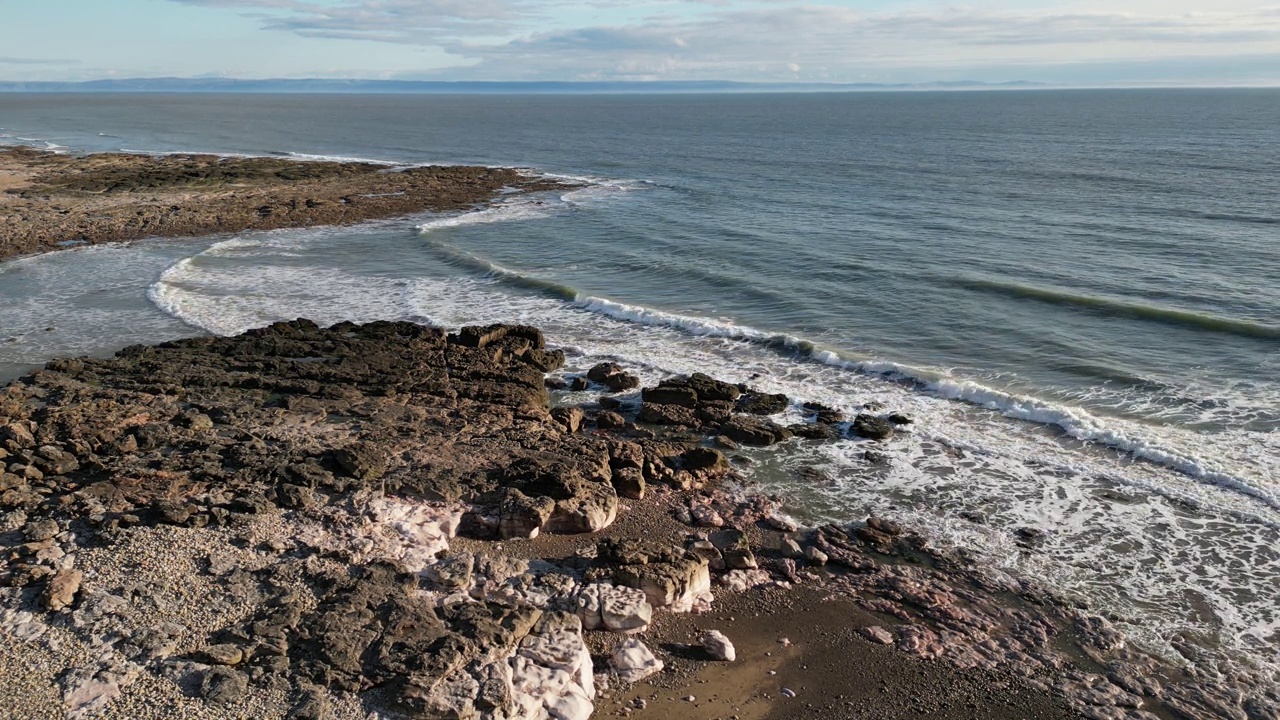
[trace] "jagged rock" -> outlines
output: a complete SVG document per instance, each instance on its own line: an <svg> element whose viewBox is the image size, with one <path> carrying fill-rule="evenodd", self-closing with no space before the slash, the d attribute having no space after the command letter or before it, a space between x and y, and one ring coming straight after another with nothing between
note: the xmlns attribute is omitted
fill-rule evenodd
<svg viewBox="0 0 1280 720"><path fill-rule="evenodd" d="M585 416L583 410L577 407L562 407L551 410L552 417L567 431L571 433L575 433L579 431Z"/></svg>
<svg viewBox="0 0 1280 720"><path fill-rule="evenodd" d="M710 598L710 574L707 560L696 557L684 557L665 562L623 566L614 569L613 576L616 583L640 589L644 592L650 604L657 608L668 608L675 612L688 612L698 604Z"/></svg>
<svg viewBox="0 0 1280 720"><path fill-rule="evenodd" d="M190 518L191 513L185 505L171 500L163 499L157 499L152 503L151 512L156 522L174 525L185 525Z"/></svg>
<svg viewBox="0 0 1280 720"><path fill-rule="evenodd" d="M622 406L622 402L618 399L614 397L604 395L599 397L597 401L603 410L616 410Z"/></svg>
<svg viewBox="0 0 1280 720"><path fill-rule="evenodd" d="M638 387L640 381L636 376L628 374L618 363L606 362L592 367L587 374L588 379L594 382L605 385L615 392L620 392Z"/></svg>
<svg viewBox="0 0 1280 720"><path fill-rule="evenodd" d="M612 430L621 429L625 427L627 423L626 419L621 415L615 412L606 411L596 415L596 424L598 428Z"/></svg>
<svg viewBox="0 0 1280 720"><path fill-rule="evenodd" d="M231 703L237 701L247 691L247 678L239 672L223 666L215 666L205 671L200 686L200 695L209 702L218 705Z"/></svg>
<svg viewBox="0 0 1280 720"><path fill-rule="evenodd" d="M386 460L382 453L374 449L365 447L352 447L334 451L333 456L334 460L341 469L352 477L362 480L373 480L381 476L386 471Z"/></svg>
<svg viewBox="0 0 1280 720"><path fill-rule="evenodd" d="M332 716L329 701L323 692L317 688L307 688L301 692L299 699L288 715L288 720L330 720Z"/></svg>
<svg viewBox="0 0 1280 720"><path fill-rule="evenodd" d="M24 525L22 532L24 537L28 542L35 543L47 541L53 538L61 532L59 524L54 520L46 518L31 521Z"/></svg>
<svg viewBox="0 0 1280 720"><path fill-rule="evenodd" d="M751 392L739 398L737 402L737 411L757 415L773 415L785 411L790 404L790 399L784 394L774 394Z"/></svg>
<svg viewBox="0 0 1280 720"><path fill-rule="evenodd" d="M612 483L617 493L622 497L639 500L644 498L646 487L646 482L642 471L635 468L623 468L613 472Z"/></svg>
<svg viewBox="0 0 1280 720"><path fill-rule="evenodd" d="M610 657L610 667L621 681L627 683L633 683L655 674L663 670L665 666L661 660L655 657L651 651L639 639L631 638L619 643Z"/></svg>
<svg viewBox="0 0 1280 720"><path fill-rule="evenodd" d="M673 403L656 403L645 401L637 418L641 422L663 425L690 427L698 427L702 422L694 409Z"/></svg>
<svg viewBox="0 0 1280 720"><path fill-rule="evenodd" d="M789 439L793 435L790 431L766 419L747 416L735 418L726 423L720 428L720 432L732 440L746 445L761 446L772 445Z"/></svg>
<svg viewBox="0 0 1280 720"><path fill-rule="evenodd" d="M883 440L892 436L894 432L893 425L884 419L865 414L860 414L855 418L850 429L855 435L875 440Z"/></svg>
<svg viewBox="0 0 1280 720"><path fill-rule="evenodd" d="M73 569L64 569L58 571L49 582L41 598L43 606L47 609L55 612L72 605L79 590L83 577L83 572Z"/></svg>
<svg viewBox="0 0 1280 720"><path fill-rule="evenodd" d="M804 552L798 543L793 539L789 537L784 537L781 541L781 552L786 558L798 559L804 556Z"/></svg>
<svg viewBox="0 0 1280 720"><path fill-rule="evenodd" d="M736 651L732 643L724 634L717 630L710 630L703 633L700 639L703 648L714 660L732 662L736 660Z"/></svg>
<svg viewBox="0 0 1280 720"><path fill-rule="evenodd" d="M24 449L35 447L36 441L31 431L26 426L15 422L0 427L0 441L9 451L14 452Z"/></svg>
<svg viewBox="0 0 1280 720"><path fill-rule="evenodd" d="M828 555L818 548L810 545L805 551L804 556L809 563L818 566L825 566L829 559Z"/></svg>
<svg viewBox="0 0 1280 720"><path fill-rule="evenodd" d="M200 656L206 663L215 665L234 666L240 664L244 658L244 653L243 649L233 644L224 644L207 646L200 652Z"/></svg>
<svg viewBox="0 0 1280 720"><path fill-rule="evenodd" d="M814 415L815 422L828 425L843 422L845 418L844 414L838 410L816 402L805 402L802 407L805 411Z"/></svg>
<svg viewBox="0 0 1280 720"><path fill-rule="evenodd" d="M905 425L912 424L913 420L911 417L901 413L892 413L885 418L894 425Z"/></svg>
<svg viewBox="0 0 1280 720"><path fill-rule="evenodd" d="M696 408L698 403L698 394L696 390L682 383L678 384L674 381L666 380L655 387L643 388L641 397L644 404L652 406L676 405L692 410Z"/></svg>
<svg viewBox="0 0 1280 720"><path fill-rule="evenodd" d="M735 385L715 379L703 373L693 373L685 383L698 393L699 400L703 402L733 402L740 396L741 390Z"/></svg>
<svg viewBox="0 0 1280 720"><path fill-rule="evenodd" d="M681 461L685 469L696 472L703 472L719 473L729 470L729 464L727 459L721 451L712 448L699 447L689 449L682 454Z"/></svg>
<svg viewBox="0 0 1280 720"><path fill-rule="evenodd" d="M517 490L509 489L499 509L500 515L500 533L502 538L535 538L556 509L556 502L547 496L529 497Z"/></svg>
<svg viewBox="0 0 1280 720"><path fill-rule="evenodd" d="M797 423L786 428L795 435L806 439L817 440L834 440L840 437L839 432L830 425L818 423L813 424Z"/></svg>

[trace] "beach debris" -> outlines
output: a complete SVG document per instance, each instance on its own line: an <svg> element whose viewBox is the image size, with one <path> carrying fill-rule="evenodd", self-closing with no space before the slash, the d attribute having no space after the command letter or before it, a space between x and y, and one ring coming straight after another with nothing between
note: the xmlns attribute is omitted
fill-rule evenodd
<svg viewBox="0 0 1280 720"><path fill-rule="evenodd" d="M731 662L736 661L736 651L731 641L721 632L717 630L708 630L701 635L700 640L703 648L715 660Z"/></svg>
<svg viewBox="0 0 1280 720"><path fill-rule="evenodd" d="M796 693L790 688L785 687L781 689L781 696L788 698L792 698L796 697Z"/></svg>

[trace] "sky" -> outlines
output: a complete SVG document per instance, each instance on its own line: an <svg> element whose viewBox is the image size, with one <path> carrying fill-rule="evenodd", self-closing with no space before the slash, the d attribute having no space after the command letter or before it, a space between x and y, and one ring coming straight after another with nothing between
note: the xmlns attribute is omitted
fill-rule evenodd
<svg viewBox="0 0 1280 720"><path fill-rule="evenodd" d="M956 3L927 0L351 0L0 0L0 81L57 81L144 77L325 78L536 81L702 80L905 83L968 81L991 82L1028 81L1090 86L1148 84L1231 85L1280 85L1280 0L994 0Z"/></svg>

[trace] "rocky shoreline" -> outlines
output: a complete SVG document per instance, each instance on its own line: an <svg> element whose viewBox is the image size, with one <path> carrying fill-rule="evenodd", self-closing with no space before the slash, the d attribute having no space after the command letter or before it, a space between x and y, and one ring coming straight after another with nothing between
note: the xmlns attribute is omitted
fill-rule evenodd
<svg viewBox="0 0 1280 720"><path fill-rule="evenodd" d="M528 192L569 187L562 183L529 176L515 169L461 166L399 167L363 162L306 161L265 157L229 157L196 154L162 155L111 153L75 156L19 147L0 150L0 260L81 245L133 240L150 237L180 237L244 231L349 224L413 213L461 211L491 200L506 189Z"/></svg>
<svg viewBox="0 0 1280 720"><path fill-rule="evenodd" d="M855 415L695 374L641 388L640 378L611 362L573 373L536 328L514 325L463 328L454 333L407 323L340 324L327 329L301 319L227 338L197 338L125 349L112 359L62 359L0 390L0 638L0 717L548 718L582 720L590 716L746 718L1277 718L1275 690L1245 693L1229 682L1165 664L1132 649L1102 620L1050 593L985 571L960 553L942 552L887 517L843 527L798 528L772 499L742 491L737 446L863 438L868 462L911 419L880 408ZM598 400L577 407L560 402L565 388L598 392ZM807 418L784 428L770 417L798 406Z"/></svg>

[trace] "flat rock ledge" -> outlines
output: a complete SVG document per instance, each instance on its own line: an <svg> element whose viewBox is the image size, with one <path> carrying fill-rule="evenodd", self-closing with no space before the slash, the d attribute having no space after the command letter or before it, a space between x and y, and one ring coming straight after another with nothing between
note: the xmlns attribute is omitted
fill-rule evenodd
<svg viewBox="0 0 1280 720"><path fill-rule="evenodd" d="M528 192L564 188L566 184L523 174L516 169L462 166L395 166L366 162L307 161L276 157L227 157L203 154L148 155L125 153L78 155L59 154L27 148L0 149L0 248L0 260L78 245L148 238L205 235L214 233L347 224L416 213L465 210L488 201L507 188Z"/></svg>

